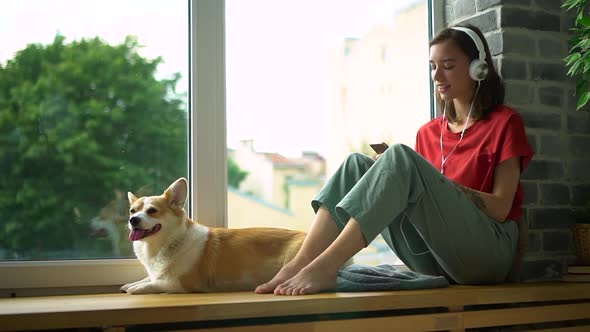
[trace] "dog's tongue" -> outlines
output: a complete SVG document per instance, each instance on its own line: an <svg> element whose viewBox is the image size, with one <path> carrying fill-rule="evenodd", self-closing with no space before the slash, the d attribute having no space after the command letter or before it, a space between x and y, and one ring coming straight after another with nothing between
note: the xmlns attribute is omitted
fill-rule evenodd
<svg viewBox="0 0 590 332"><path fill-rule="evenodd" d="M145 233L146 231L142 229L132 229L129 235L129 239L132 241L136 241L142 239L145 235Z"/></svg>

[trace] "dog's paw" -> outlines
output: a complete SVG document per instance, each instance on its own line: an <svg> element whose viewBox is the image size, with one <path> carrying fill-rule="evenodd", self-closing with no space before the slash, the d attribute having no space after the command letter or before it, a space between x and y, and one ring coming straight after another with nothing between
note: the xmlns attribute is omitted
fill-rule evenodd
<svg viewBox="0 0 590 332"><path fill-rule="evenodd" d="M162 293L162 290L156 284L149 282L147 283L143 283L134 285L130 285L130 287L126 288L125 291L128 294L147 294ZM126 285L121 288L128 286Z"/></svg>
<svg viewBox="0 0 590 332"><path fill-rule="evenodd" d="M127 290L131 287L132 283L128 283L130 284L126 284L122 286L121 286L119 290L122 292L127 292Z"/></svg>
<svg viewBox="0 0 590 332"><path fill-rule="evenodd" d="M120 289L122 292L126 292L131 288L142 284L149 283L151 280L149 276L139 281L138 281L126 284L120 287Z"/></svg>

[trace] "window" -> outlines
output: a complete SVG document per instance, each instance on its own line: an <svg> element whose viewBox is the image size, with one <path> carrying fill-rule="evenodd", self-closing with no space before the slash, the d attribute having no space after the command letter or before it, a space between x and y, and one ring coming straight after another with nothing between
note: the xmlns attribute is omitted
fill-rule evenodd
<svg viewBox="0 0 590 332"><path fill-rule="evenodd" d="M313 218L310 201L349 153L359 152L371 155L369 144L383 141L414 146L416 130L430 118L430 99L428 70L428 5L426 0L387 1L375 0L342 1L284 0L226 0L226 34L227 128L228 158L247 174L228 193L228 223L230 227L264 226L307 230ZM379 236L372 244L354 259L358 262L370 264L387 263L400 263Z"/></svg>
<svg viewBox="0 0 590 332"><path fill-rule="evenodd" d="M57 261L75 268L99 265L103 268L120 268L124 261L97 261L109 259L134 257L126 226L128 215L127 190L142 195L158 193L179 176L188 177L189 5L188 0L156 1L110 1L81 2L73 0L50 1L25 0L6 2L0 15L0 172L0 261L7 266L11 262L29 267L49 266ZM15 275L7 284L23 280ZM24 279L36 277L34 273L27 273ZM2 278L1 288L7 286Z"/></svg>
<svg viewBox="0 0 590 332"><path fill-rule="evenodd" d="M388 51L387 46L383 46L381 49L380 57L381 63L385 64L388 61L387 57L388 55Z"/></svg>
<svg viewBox="0 0 590 332"><path fill-rule="evenodd" d="M246 73L246 69L255 63L247 63L243 66L230 57L240 49L237 45L231 46L231 35L237 36L233 20L246 19L248 24L254 21L257 13L266 13L266 27L262 36L242 35L242 42L251 46L246 53L256 53L260 39L271 44L275 41L276 52L280 51L283 35L268 37L272 32L281 28L274 18L274 1L244 1L243 5L234 0L190 0L123 2L84 2L84 7L73 0L52 1L50 5L41 0L14 1L14 5L6 5L0 16L0 31L19 31L19 33L0 33L0 38L5 38L0 49L0 61L3 70L7 68L6 61L14 57L14 52L25 48L28 42L37 42L36 51L54 42L56 35L64 37L63 44L68 45L83 38L100 37L105 41L102 46L125 44L122 36L135 35L137 39L130 38L127 43L137 43L139 56L151 59L161 55L164 62L158 67L156 82L175 81L174 73L181 73L174 92L170 90L162 104L171 103L186 113L183 118L186 124L188 140L182 143L188 150L188 167L180 165L175 173L183 173L191 179L191 193L189 210L193 218L206 225L226 227L231 214L231 199L227 191L227 169L232 163L232 153L236 147L235 142L248 144L248 139L255 139L251 143L254 151L274 153L290 159L294 154L303 161L298 167L283 169L268 190L280 192L283 196L278 201L286 205L291 213L295 213L296 200L308 200L317 187L317 182L301 176L302 168L308 174L324 174L328 176L338 162L350 151L364 151L368 142L376 139L413 144L413 137L405 136L391 127L372 131L370 137L361 136L369 126L394 120L385 117L392 104L386 95L372 100L371 93L379 94L375 89L366 92L361 85L371 77L365 74L373 68L371 64L362 62L363 54L359 44L365 42L370 29L346 30L335 40L330 43L337 55L321 53L305 55L316 59L331 55L332 69L339 69L326 76L340 83L327 88L321 109L341 114L342 110L332 106L341 104L339 87L346 86L346 106L347 122L342 122L343 128L329 128L334 131L323 137L309 137L304 145L286 147L281 140L277 140L278 148L264 146L262 141L251 135L241 135L232 129L239 120L235 115L237 100L248 101L239 111L259 120L254 126L256 133L277 126L279 134L289 134L285 122L271 118L257 117L256 106L251 106L253 100L272 105L273 101L269 99L270 84L279 85L283 82L266 81L259 85L250 84L259 90L244 99L234 98L236 92L241 86L231 79L236 75L247 82L257 76L266 77L268 68L284 72L288 69L297 68L312 81L311 77L327 77L307 67L300 61L288 62L286 57L280 65L262 67L260 72ZM145 274L140 264L134 259L107 259L118 256L125 257L128 253L104 254L105 248L111 248L105 239L99 240L104 251L83 251L70 255L65 253L68 249L59 248L50 255L44 252L43 257L32 255L27 258L25 252L9 252L4 235L3 221L0 242L0 297L7 289L11 291L20 288L116 285L139 279ZM117 198L120 192L144 189L157 193L170 182L157 169L169 167L169 161L163 158L155 162L152 171L161 182L152 184L155 188L142 188L147 182L132 183L119 185L112 180L102 184L91 168L97 166L92 160L85 160L74 153L70 153L71 162L81 166L72 169L103 186L111 186L105 192ZM42 109L52 111L51 116L38 117L36 130L41 131L60 126L75 128L65 121L63 112L64 98L59 95L46 99ZM395 103L395 110L404 110L403 114L413 121L412 116L428 116L417 110L428 109L429 100L420 95L401 99ZM297 30L310 19L318 21L315 1L287 5L299 19L290 29ZM288 98L275 103L281 119L293 119L293 109L285 113L285 106L297 98L305 100L308 95L300 95L310 88L306 86L286 87ZM297 55L311 48L313 34L302 33L286 51ZM393 11L386 12L384 16L394 13L393 8L406 1L374 1L365 2L358 0L368 8L361 14L366 16L380 10L379 3L383 4ZM137 128L128 125L127 132L112 129L104 138L119 148L125 142L113 140L112 136L138 135ZM343 136L342 130L355 122L361 114L364 120L376 118L380 121L364 121L357 135L349 137ZM128 104L112 95L112 104L102 110L101 116L112 116ZM77 19L85 31L75 31L52 24ZM428 77L427 54L422 68L408 69L417 82L422 76ZM127 149L116 153L128 157L129 163L136 160L139 147L126 145ZM440 25L444 8L436 1L432 10L434 21ZM63 226L70 219L58 219L59 225L76 237L79 224ZM36 26L44 33L43 37L23 38L27 29ZM63 210L75 217L91 213L92 209L76 210L74 205ZM66 183L72 179L44 173L43 181L49 184L51 180ZM129 166L119 163L113 177L119 172L138 177ZM373 85L387 83L391 80L391 72L378 72L379 78ZM117 27L112 29L114 36L100 36L99 30L92 30L100 26ZM313 118L317 120L316 128L327 128L323 118L328 114L314 113ZM323 35L322 30L342 18L331 19L316 27L316 34ZM149 153L164 156L161 143L151 144ZM332 9L328 17L332 17L344 5L337 1L328 2ZM340 29L357 26L358 16L350 15L343 18L350 21ZM371 262L379 255L381 248L368 248L378 253L369 253L362 262ZM253 7L239 17L240 13L230 11L234 5ZM10 164L5 157L7 151L1 150L0 165L4 171ZM103 199L94 209L95 216L112 200ZM85 86L88 94L100 87L96 82L89 81ZM365 100L372 101L365 114L357 113ZM61 69L61 74L75 72L76 66L72 64ZM408 7L400 6L399 10L408 9L414 4L419 7L424 1L407 1ZM64 243L62 247L69 246L76 250L93 245L87 245ZM421 14L419 29L426 29L429 21ZM0 116L0 127L5 126L7 112L1 111ZM79 196L78 187L68 187L70 196ZM13 193L0 188L0 201ZM302 116L292 122L293 127L301 129ZM7 141L15 143L14 136L2 137L1 147ZM158 44L145 33L153 33L154 39L165 40L165 44ZM60 259L58 260L32 261L16 261L16 259L42 259ZM97 56L96 62L111 60L110 56ZM179 63L186 68L169 67L170 62ZM20 28L7 28L19 21L24 24ZM394 63L395 47L387 55ZM1 101L0 109L14 106ZM32 242L45 240L38 236L31 236ZM7 88L0 77L0 92ZM139 27L146 27L145 22L149 22L144 33L138 32ZM299 111L313 106L309 104L294 110ZM75 140L68 143L72 145L85 143ZM51 87L59 81L52 81L44 87ZM99 71L105 66L95 65L94 70ZM180 151L176 161L185 159ZM4 47L15 43L21 46L10 48ZM254 196L256 191L251 189L245 192ZM11 135L24 135L11 129ZM394 88L391 99L399 95ZM57 8L59 13L52 15L52 8ZM177 51L176 47L187 47L184 51ZM150 121L158 122L159 118L155 115ZM129 80L136 79L138 75L129 75ZM76 260L62 260L77 255ZM50 165L44 161L40 161L48 169ZM306 128L305 133L318 131ZM25 95L27 89L16 91ZM295 136L302 137L302 131L298 131ZM227 99L225 91L227 69ZM333 118L337 121L343 121L337 115ZM83 238L78 238L76 243L83 243ZM226 107L228 131L226 136ZM101 15L105 8L109 9L105 15ZM298 76L290 76L295 83ZM27 24L34 18L35 25ZM88 260L88 258L105 258L98 260ZM29 162L28 167L38 166ZM33 227L42 227L32 222ZM226 23L228 32L226 45ZM423 93L424 85L418 90ZM140 59L131 57L134 62ZM168 52L174 53L172 59ZM238 188L240 195L245 194ZM6 133L2 127L0 133ZM22 199L29 197L23 194Z"/></svg>

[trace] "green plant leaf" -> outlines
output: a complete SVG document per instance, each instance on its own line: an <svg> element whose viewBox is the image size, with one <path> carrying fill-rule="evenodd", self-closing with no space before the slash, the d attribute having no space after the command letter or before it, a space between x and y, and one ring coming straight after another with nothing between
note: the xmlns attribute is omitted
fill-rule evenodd
<svg viewBox="0 0 590 332"><path fill-rule="evenodd" d="M561 7L563 7L561 8L567 7L566 11L568 11L575 7L579 6L579 0L568 0L564 2Z"/></svg>
<svg viewBox="0 0 590 332"><path fill-rule="evenodd" d="M587 85L588 81L589 80L581 78L583 79L579 79L576 83L576 91L575 95L579 95L578 96L582 93L587 90Z"/></svg>
<svg viewBox="0 0 590 332"><path fill-rule="evenodd" d="M569 76L573 76L578 73L580 65L582 64L582 61L576 61L570 68L568 71L567 75Z"/></svg>
<svg viewBox="0 0 590 332"><path fill-rule="evenodd" d="M571 54L565 58L564 59L565 63L566 61L566 66L571 66L572 63L577 60L580 59L581 55L581 54L577 52Z"/></svg>
<svg viewBox="0 0 590 332"><path fill-rule="evenodd" d="M579 42L575 45L574 44L574 48L580 48L581 50L585 50L589 48L590 46L590 38L585 33L583 37L584 38L581 38Z"/></svg>
<svg viewBox="0 0 590 332"><path fill-rule="evenodd" d="M580 17L575 23L585 28L590 26L590 17L586 16L587 17Z"/></svg>
<svg viewBox="0 0 590 332"><path fill-rule="evenodd" d="M583 18L583 11L581 10L579 10L576 18L576 23L575 23L578 27L579 23L577 22L580 22Z"/></svg>
<svg viewBox="0 0 590 332"><path fill-rule="evenodd" d="M577 109L578 110L585 106L588 101L590 98L590 91L587 91L580 95L578 102Z"/></svg>

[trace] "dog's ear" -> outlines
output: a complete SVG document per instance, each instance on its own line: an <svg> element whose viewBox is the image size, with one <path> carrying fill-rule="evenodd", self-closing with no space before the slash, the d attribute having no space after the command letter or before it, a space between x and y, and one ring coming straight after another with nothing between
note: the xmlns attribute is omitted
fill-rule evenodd
<svg viewBox="0 0 590 332"><path fill-rule="evenodd" d="M173 208L178 209L182 209L185 204L187 196L188 188L187 180L184 178L180 178L173 183L172 183L164 193L169 205Z"/></svg>
<svg viewBox="0 0 590 332"><path fill-rule="evenodd" d="M130 205L131 205L138 199L133 193L129 192L127 194Z"/></svg>

